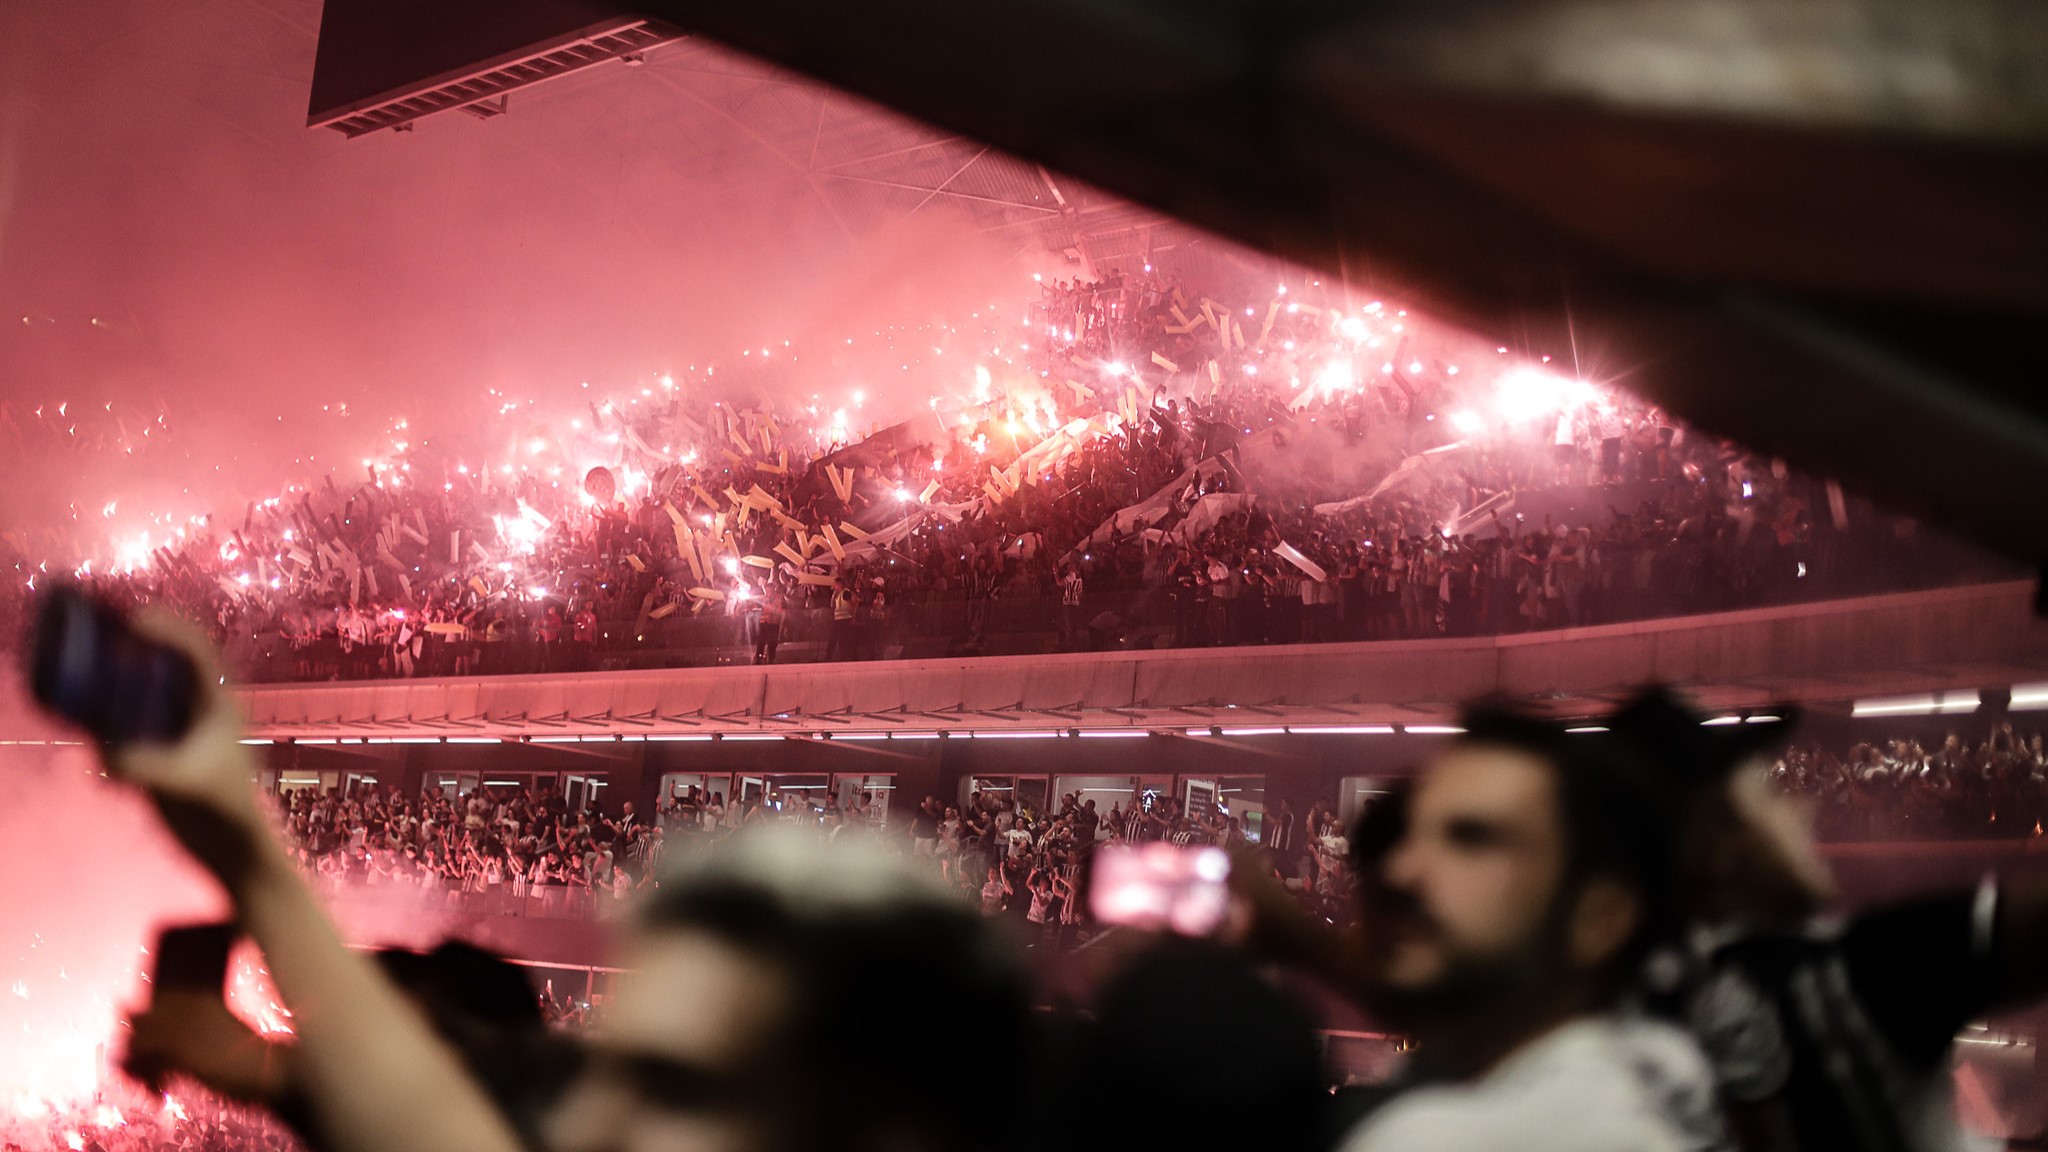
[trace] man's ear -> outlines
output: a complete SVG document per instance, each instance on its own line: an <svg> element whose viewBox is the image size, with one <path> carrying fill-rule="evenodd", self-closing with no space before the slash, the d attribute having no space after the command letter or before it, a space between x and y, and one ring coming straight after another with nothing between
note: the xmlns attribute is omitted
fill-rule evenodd
<svg viewBox="0 0 2048 1152"><path fill-rule="evenodd" d="M1570 920L1567 939L1568 957L1573 967L1582 970L1599 968L1607 964L1625 947L1639 925L1642 913L1640 895L1635 888L1612 879L1596 878L1587 882L1582 889Z"/></svg>

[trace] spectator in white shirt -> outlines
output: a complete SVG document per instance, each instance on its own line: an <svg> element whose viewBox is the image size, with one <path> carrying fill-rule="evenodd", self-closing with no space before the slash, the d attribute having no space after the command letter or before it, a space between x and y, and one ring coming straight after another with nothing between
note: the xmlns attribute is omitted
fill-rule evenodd
<svg viewBox="0 0 2048 1152"><path fill-rule="evenodd" d="M1624 1007L1646 950L1669 929L1672 826L1670 802L1641 767L1546 724L1498 713L1477 713L1464 722L1469 733L1427 766L1407 804L1390 806L1356 837L1366 931L1360 965L1361 997L1379 1019L1414 1036L1419 1052L1391 1098L1350 1129L1342 1152L1425 1148L1452 1151L1505 1148L1563 1152L1696 1152L1726 1147L1712 1076L1695 1043L1681 1030L1631 1014Z"/></svg>

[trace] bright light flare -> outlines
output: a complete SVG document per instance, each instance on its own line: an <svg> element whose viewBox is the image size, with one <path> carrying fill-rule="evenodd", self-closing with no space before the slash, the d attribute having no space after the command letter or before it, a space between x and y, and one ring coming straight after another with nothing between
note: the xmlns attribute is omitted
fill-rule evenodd
<svg viewBox="0 0 2048 1152"><path fill-rule="evenodd" d="M227 1006L242 1022L260 1034L267 1036L293 1035L292 1013L283 1006L273 980L262 962L261 954L246 940L237 945L231 959L227 987Z"/></svg>
<svg viewBox="0 0 2048 1152"><path fill-rule="evenodd" d="M501 537L507 541L515 551L521 554L531 554L536 551L546 533L552 526L552 521L531 507L523 500L518 500L516 516L493 515L493 520Z"/></svg>
<svg viewBox="0 0 2048 1152"><path fill-rule="evenodd" d="M1496 387L1495 404L1501 414L1510 421L1523 421L1561 412L1597 399L1597 390L1585 381L1572 379L1537 366L1524 364L1510 368L1500 377Z"/></svg>
<svg viewBox="0 0 2048 1152"><path fill-rule="evenodd" d="M151 960L147 941L161 923L218 919L219 909L190 865L179 859L139 799L102 788L95 759L80 749L64 749L43 760L24 750L6 749L0 764L8 782L0 790L0 866L21 876L62 853L80 828L92 828L106 850L78 854L66 864L63 884L20 885L0 907L0 1043L0 1131L18 1143L28 1125L40 1130L22 1146L34 1152L63 1144L66 1129L87 1134L122 1127L152 1098L132 1092L113 1065L122 1048L120 1020L124 1009L140 1002Z"/></svg>

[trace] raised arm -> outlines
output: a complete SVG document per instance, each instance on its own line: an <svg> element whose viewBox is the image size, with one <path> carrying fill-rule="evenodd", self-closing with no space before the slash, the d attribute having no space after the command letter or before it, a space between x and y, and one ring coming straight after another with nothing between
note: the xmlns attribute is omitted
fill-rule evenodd
<svg viewBox="0 0 2048 1152"><path fill-rule="evenodd" d="M254 764L249 749L240 743L241 721L204 640L187 626L163 616L137 621L143 633L184 650L201 668L202 697L193 730L176 745L141 744L109 749L106 758L113 775L144 788L181 844L220 880L232 898L243 927L261 948L280 992L293 1014L299 1041L294 1070L337 1152L520 1152L517 1137L450 1050L366 955L349 950L263 819L252 783Z"/></svg>

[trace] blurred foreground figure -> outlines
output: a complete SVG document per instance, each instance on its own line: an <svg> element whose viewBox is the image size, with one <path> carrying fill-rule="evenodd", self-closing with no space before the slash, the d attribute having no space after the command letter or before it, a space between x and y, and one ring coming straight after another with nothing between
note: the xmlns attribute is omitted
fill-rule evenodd
<svg viewBox="0 0 2048 1152"><path fill-rule="evenodd" d="M1552 726L1504 713L1476 712L1464 721L1468 733L1426 766L1404 803L1388 806L1361 826L1354 848L1360 870L1364 947L1354 962L1354 992L1375 1017L1416 1040L1412 1062L1342 1141L1344 1152L1489 1149L1660 1152L1721 1148L1725 1144L1710 1069L1688 1033L1628 1009L1642 959L1671 923L1671 811L1642 768Z"/></svg>
<svg viewBox="0 0 2048 1152"><path fill-rule="evenodd" d="M1005 953L971 910L880 859L779 840L745 840L662 886L626 947L634 972L623 978L602 1039L546 1131L572 1152L808 1152L815 1149L975 1152L1004 1146L1006 1100L1024 1084L1026 994ZM209 648L191 629L165 618L145 618L138 630L187 652L201 669L195 724L177 744L131 744L106 749L112 773L145 789L182 845L224 884L243 928L259 945L296 1028L289 1087L316 1121L324 1152L523 1152L521 1129L375 960L348 949L261 814L253 784L255 764ZM158 1042L130 1056L156 1076L182 1072L178 1045ZM972 1035L971 1059L955 1042Z"/></svg>
<svg viewBox="0 0 2048 1152"><path fill-rule="evenodd" d="M1616 736L1654 759L1683 801L1682 878L1692 971L1681 996L1683 1013L1707 1050L1743 1146L1763 1152L1930 1152L1967 1146L1954 1115L1950 1055L1954 1036L1970 1019L2048 993L2048 879L2038 869L2010 877L1988 877L1976 887L1839 917L1822 915L1834 899L1829 873L1810 837L1808 815L1769 781L1760 752L1786 735L1771 728L1702 728L1702 718L1662 691L1652 691L1606 720Z"/></svg>
<svg viewBox="0 0 2048 1152"><path fill-rule="evenodd" d="M644 907L623 961L628 971L600 1027L587 1067L550 1126L550 1146L561 1152L669 1152L838 1149L901 1152L985 1152L1010 1144L1009 1116L1029 1073L1026 986L1013 958L984 919L924 874L861 848L828 848L796 833L763 828L670 874ZM971 1056L958 1042L973 1037Z"/></svg>

